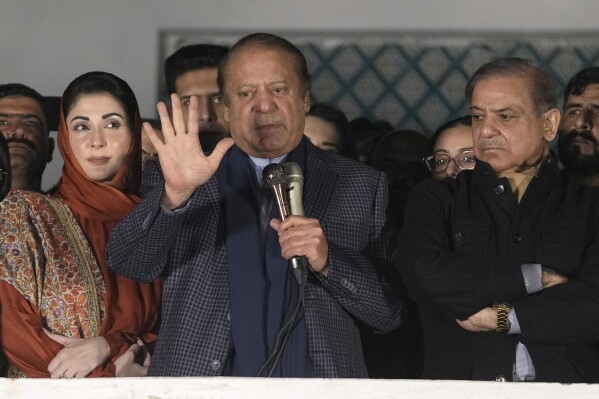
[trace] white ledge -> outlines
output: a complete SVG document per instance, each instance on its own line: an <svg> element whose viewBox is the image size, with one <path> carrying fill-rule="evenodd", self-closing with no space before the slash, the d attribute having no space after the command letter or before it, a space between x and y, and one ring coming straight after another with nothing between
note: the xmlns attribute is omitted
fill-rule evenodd
<svg viewBox="0 0 599 399"><path fill-rule="evenodd" d="M88 399L110 398L115 399L143 398L149 399L194 398L219 399L259 398L296 399L324 399L349 398L353 399L372 398L381 399L394 398L409 399L413 398L424 399L491 399L524 398L563 399L567 398L586 399L599 399L599 384L566 384L487 382L465 381L336 379L271 379L259 378L201 377L187 378L117 378L60 380L42 379L0 379L0 398L20 399L26 398L61 399L67 398Z"/></svg>

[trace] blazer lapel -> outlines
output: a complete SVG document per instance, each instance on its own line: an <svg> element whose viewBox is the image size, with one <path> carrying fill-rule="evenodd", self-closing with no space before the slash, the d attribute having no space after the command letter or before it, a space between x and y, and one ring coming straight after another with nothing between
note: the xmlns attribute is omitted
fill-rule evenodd
<svg viewBox="0 0 599 399"><path fill-rule="evenodd" d="M304 183L304 191L303 200L306 216L320 220L322 220L326 214L332 197L335 191L338 179L338 173L328 166L330 161L325 154L316 149L310 142L307 146L306 169Z"/></svg>

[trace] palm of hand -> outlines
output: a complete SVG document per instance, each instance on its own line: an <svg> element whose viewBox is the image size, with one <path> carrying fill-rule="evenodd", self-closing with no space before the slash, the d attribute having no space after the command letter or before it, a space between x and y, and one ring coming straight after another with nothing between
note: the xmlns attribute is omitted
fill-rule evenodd
<svg viewBox="0 0 599 399"><path fill-rule="evenodd" d="M187 128L183 117L180 99L175 93L171 97L172 105L172 121L170 118L165 104L161 102L157 105L164 136L164 142L158 138L149 124L143 124L146 134L156 149L165 181L165 189L162 201L165 206L172 209L180 205L192 195L196 188L207 182L215 173L225 153L233 144L233 140L227 137L219 142L210 156L204 154L199 141L199 126L197 116L197 99L193 95L190 100Z"/></svg>
<svg viewBox="0 0 599 399"><path fill-rule="evenodd" d="M176 192L183 192L190 188L194 189L208 181L215 172L219 163L213 159L204 155L200 145L198 136L187 134L177 134L160 150L159 159L166 185L172 190Z"/></svg>

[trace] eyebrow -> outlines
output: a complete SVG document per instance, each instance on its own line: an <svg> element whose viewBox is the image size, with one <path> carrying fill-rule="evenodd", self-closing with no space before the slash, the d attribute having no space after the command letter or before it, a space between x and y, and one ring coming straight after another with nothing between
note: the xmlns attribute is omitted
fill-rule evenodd
<svg viewBox="0 0 599 399"><path fill-rule="evenodd" d="M106 119L112 116L117 116L123 119L124 119L124 117L118 113L114 112L112 113L105 114L101 116L102 119ZM90 121L90 118L86 116L76 116L72 118L71 121L72 122L75 120L79 120Z"/></svg>
<svg viewBox="0 0 599 399"><path fill-rule="evenodd" d="M584 105L580 103L567 103L565 109L576 108L580 108L584 107ZM590 107L595 109L599 109L599 104L595 104L593 103L589 105L591 106Z"/></svg>
<svg viewBox="0 0 599 399"><path fill-rule="evenodd" d="M102 119L106 119L113 116L117 116L121 118L122 119L126 119L123 116L118 113L114 112L110 113L107 114L103 115L102 114Z"/></svg>
<svg viewBox="0 0 599 399"><path fill-rule="evenodd" d="M194 93L180 96L180 100L182 101L184 100L188 100L193 96L200 98L201 97L214 97L220 95L220 92L217 90L213 92L199 93Z"/></svg>
<svg viewBox="0 0 599 399"><path fill-rule="evenodd" d="M460 148L457 150L457 154L458 153L465 151L473 151L473 147L463 147L465 148ZM433 150L433 154L435 154L439 152L442 152L449 153L449 151L445 149L441 148L434 151Z"/></svg>
<svg viewBox="0 0 599 399"><path fill-rule="evenodd" d="M72 118L71 121L72 122L76 120L83 120L87 121L91 120L87 117L83 116L76 116Z"/></svg>
<svg viewBox="0 0 599 399"><path fill-rule="evenodd" d="M513 106L505 106L505 107L497 109L491 109L490 111L494 113L499 113L507 111L513 111L517 110L517 108ZM477 110L484 111L483 109L477 106L472 106L471 105L470 110Z"/></svg>
<svg viewBox="0 0 599 399"><path fill-rule="evenodd" d="M34 114L30 114L12 113L0 113L0 117L9 118L31 119L35 119L40 122L42 122L42 120L38 115Z"/></svg>

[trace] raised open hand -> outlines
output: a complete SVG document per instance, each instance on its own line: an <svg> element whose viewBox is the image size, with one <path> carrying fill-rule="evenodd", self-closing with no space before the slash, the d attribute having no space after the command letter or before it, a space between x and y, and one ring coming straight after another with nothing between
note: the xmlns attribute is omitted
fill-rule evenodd
<svg viewBox="0 0 599 399"><path fill-rule="evenodd" d="M172 108L172 122L169 116L166 106L163 102L159 102L157 106L164 136L164 143L160 140L148 123L144 123L144 131L156 149L165 181L165 187L161 202L165 206L170 209L174 209L182 204L192 195L196 188L206 183L215 173L224 155L233 144L233 139L225 138L218 143L210 156L206 156L201 147L199 139L199 126L197 116L197 97L191 96L187 125L188 129L186 131L180 100L178 94L171 94Z"/></svg>

